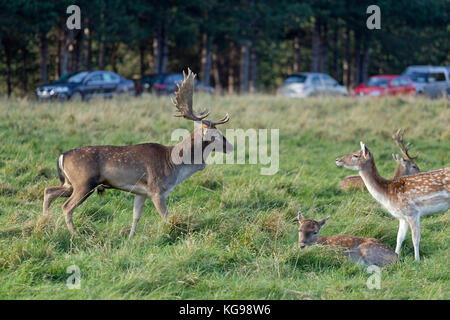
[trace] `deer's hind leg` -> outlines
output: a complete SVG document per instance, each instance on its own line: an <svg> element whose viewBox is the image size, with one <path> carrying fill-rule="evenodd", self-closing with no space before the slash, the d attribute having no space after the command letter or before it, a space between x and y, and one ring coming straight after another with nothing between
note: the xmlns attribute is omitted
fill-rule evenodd
<svg viewBox="0 0 450 320"><path fill-rule="evenodd" d="M87 184L79 187L74 186L73 192L69 199L64 203L62 207L65 218L66 223L69 230L73 235L74 232L74 226L72 218L73 212L75 208L82 204L94 191L96 186L95 184Z"/></svg>
<svg viewBox="0 0 450 320"><path fill-rule="evenodd" d="M49 215L49 209L52 201L60 197L69 197L72 195L73 189L71 185L61 185L63 186L51 187L45 188L44 192L43 211L43 215Z"/></svg>
<svg viewBox="0 0 450 320"><path fill-rule="evenodd" d="M383 267L387 265L398 261L398 255L388 247L382 243L377 241L368 241L363 243L359 246L359 250L358 250L362 260L369 265L376 265L380 267Z"/></svg>

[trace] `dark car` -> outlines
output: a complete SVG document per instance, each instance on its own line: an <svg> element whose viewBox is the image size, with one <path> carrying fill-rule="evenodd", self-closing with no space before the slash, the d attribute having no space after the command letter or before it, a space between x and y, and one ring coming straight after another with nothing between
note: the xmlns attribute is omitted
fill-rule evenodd
<svg viewBox="0 0 450 320"><path fill-rule="evenodd" d="M102 71L82 71L69 73L64 75L54 82L38 87L36 91L37 96L39 100L50 99L61 99L65 100L70 99L80 99L84 100L94 97L112 97L117 94L121 94L126 93L131 95L135 95L135 89L133 81L127 79L113 72L100 70Z"/></svg>
<svg viewBox="0 0 450 320"><path fill-rule="evenodd" d="M169 74L150 75L144 76L138 86L138 93L150 93L154 92L158 95L169 94L173 94L177 89L176 83L181 84L184 78L182 73L167 73ZM209 93L214 94L215 90L213 87L205 85L199 81L195 80L195 91L200 91Z"/></svg>

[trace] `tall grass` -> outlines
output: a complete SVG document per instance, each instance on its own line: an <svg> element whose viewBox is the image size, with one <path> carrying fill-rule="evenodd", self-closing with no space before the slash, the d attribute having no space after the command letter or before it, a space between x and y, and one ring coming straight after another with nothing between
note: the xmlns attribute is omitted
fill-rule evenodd
<svg viewBox="0 0 450 320"><path fill-rule="evenodd" d="M65 225L61 210L62 199L52 203L52 219L41 229L32 229L41 213L43 188L57 184L56 161L60 152L83 145L113 144L120 145L153 142L171 144L171 132L177 128L193 129L192 122L172 117L174 109L168 98L93 100L89 102L40 103L24 100L0 101L0 298L189 299L449 299L449 212L422 218L421 263L414 263L410 232L404 243L400 263L381 270L381 290L369 290L365 284L370 274L360 266L347 261L335 250L314 246L300 251L296 246L297 234L296 211L301 208L307 218L332 217L322 231L322 235L343 234L377 238L394 248L398 223L364 191L344 193L337 188L338 181L353 172L335 167L334 161L337 157L357 150L362 139L374 154L380 173L385 177L393 175L395 164L390 154L397 151L389 136L398 127L408 128L405 138L413 143L412 154L419 154L418 165L424 171L450 165L450 109L447 101L402 98L363 100L321 98L301 100L259 95L240 96L195 96L195 105L209 108L213 119L229 113L232 120L221 128L280 128L280 168L275 176L260 175L260 165L211 165L174 189L167 202L171 216L168 223L162 222L151 203L147 202L134 240L127 239L132 219L132 195L109 189L104 196L93 195L75 211L74 219L77 235L72 239ZM70 290L66 287L67 267L74 264L81 269L81 290Z"/></svg>

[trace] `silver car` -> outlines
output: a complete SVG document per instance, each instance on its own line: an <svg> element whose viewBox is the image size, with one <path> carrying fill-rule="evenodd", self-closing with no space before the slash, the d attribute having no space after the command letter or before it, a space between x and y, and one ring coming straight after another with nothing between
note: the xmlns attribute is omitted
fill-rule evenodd
<svg viewBox="0 0 450 320"><path fill-rule="evenodd" d="M348 96L348 90L329 75L321 73L311 73L305 72L303 73L293 74L286 79L281 87L277 90L277 94L292 97L304 97L320 95L335 95Z"/></svg>
<svg viewBox="0 0 450 320"><path fill-rule="evenodd" d="M450 89L450 67L438 66L410 66L405 70L403 74L409 77L413 82L416 88L417 94L422 94L431 98L439 98L445 96L448 98L448 93Z"/></svg>

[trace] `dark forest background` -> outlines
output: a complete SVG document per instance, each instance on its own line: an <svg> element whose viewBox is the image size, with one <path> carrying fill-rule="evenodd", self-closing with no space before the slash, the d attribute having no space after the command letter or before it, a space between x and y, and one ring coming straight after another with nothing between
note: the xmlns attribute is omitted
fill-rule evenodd
<svg viewBox="0 0 450 320"><path fill-rule="evenodd" d="M200 80L215 87L218 93L241 93L272 90L289 74L301 71L312 71L328 73L350 88L373 74L394 74L402 72L409 64L450 65L450 25L448 17L450 0L382 0L378 1L352 0L330 1L243 0L237 1L202 0L182 1L59 0L47 1L19 0L10 1L0 0L0 95L32 95L37 85L54 80L67 72L88 69L107 69L136 80L146 74L180 71L188 66L199 74ZM82 30L66 29L67 6L75 4L81 8ZM370 30L366 27L367 7L376 3L381 9L381 30Z"/></svg>

